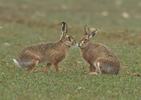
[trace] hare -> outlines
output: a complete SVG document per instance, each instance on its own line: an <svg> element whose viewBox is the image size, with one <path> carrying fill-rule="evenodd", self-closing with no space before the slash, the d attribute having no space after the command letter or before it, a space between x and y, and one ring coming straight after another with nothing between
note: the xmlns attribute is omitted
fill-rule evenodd
<svg viewBox="0 0 141 100"><path fill-rule="evenodd" d="M112 51L102 44L94 43L90 42L90 39L95 36L95 35L98 31L96 30L92 31L89 35L88 33L88 29L86 24L84 27L84 29L85 35L82 37L78 43L76 43L76 47L77 45L81 50L82 55L85 60L90 64L90 73L95 73L95 74L99 73L110 74L116 74L114 75L118 74L120 67L120 63L118 59L114 53Z"/></svg>
<svg viewBox="0 0 141 100"><path fill-rule="evenodd" d="M36 45L29 46L23 49L19 54L19 58L18 60L14 59L13 60L16 65L21 68L27 67L27 71L31 72L34 67L39 63L43 63L46 64L46 70L45 70L47 73L50 67L52 63L53 64L57 72L59 71L58 65L60 61L61 62L64 59L68 51L71 46L75 45L75 41L73 37L67 34L67 24L65 22L61 22L62 27L61 28L62 35L60 40L56 42L40 44Z"/></svg>

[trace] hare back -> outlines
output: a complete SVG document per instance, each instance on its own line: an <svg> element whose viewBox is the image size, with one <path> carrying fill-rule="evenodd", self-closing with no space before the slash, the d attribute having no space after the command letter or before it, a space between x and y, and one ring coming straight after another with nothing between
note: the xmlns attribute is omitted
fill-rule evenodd
<svg viewBox="0 0 141 100"><path fill-rule="evenodd" d="M27 47L21 51L20 55L19 53L19 57L22 61L22 59L26 60L24 59L39 59L39 63L50 63L55 61L55 60L59 61L63 59L65 56L66 51L65 48L63 48L61 44L57 43L49 43L47 44L43 44L35 45Z"/></svg>
<svg viewBox="0 0 141 100"><path fill-rule="evenodd" d="M35 51L38 52L38 51L41 52L46 51L48 49L54 49L58 48L59 45L56 43L45 43L47 44L43 43L41 44L29 46L25 48L21 51L21 53L26 51L27 50Z"/></svg>
<svg viewBox="0 0 141 100"><path fill-rule="evenodd" d="M82 54L85 60L87 59L88 60L94 61L99 57L103 57L107 58L108 57L116 60L117 58L115 54L109 49L105 46L101 44L91 43L89 43L89 44L86 48L82 49L81 48Z"/></svg>
<svg viewBox="0 0 141 100"><path fill-rule="evenodd" d="M96 47L92 49L94 50L93 51L94 53L99 55L100 56L113 57L117 57L115 55L109 48L102 44L98 44L96 45L95 43Z"/></svg>

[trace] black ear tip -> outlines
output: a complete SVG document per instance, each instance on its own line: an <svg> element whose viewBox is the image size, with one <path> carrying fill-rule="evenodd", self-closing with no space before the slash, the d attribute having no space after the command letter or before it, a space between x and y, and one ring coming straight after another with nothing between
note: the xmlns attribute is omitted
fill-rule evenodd
<svg viewBox="0 0 141 100"><path fill-rule="evenodd" d="M61 24L64 25L67 23L63 21L62 20Z"/></svg>

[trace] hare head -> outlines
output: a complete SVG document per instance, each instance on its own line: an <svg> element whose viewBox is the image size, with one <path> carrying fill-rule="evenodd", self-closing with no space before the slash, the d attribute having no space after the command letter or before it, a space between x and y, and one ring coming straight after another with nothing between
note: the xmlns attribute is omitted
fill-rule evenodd
<svg viewBox="0 0 141 100"><path fill-rule="evenodd" d="M88 33L88 29L86 24L84 27L84 36L80 39L78 43L76 43L76 47L77 46L81 48L82 48L86 47L92 37L94 37L97 32L98 32L97 29L92 31L89 35Z"/></svg>
<svg viewBox="0 0 141 100"><path fill-rule="evenodd" d="M65 22L61 22L62 27L61 28L62 35L60 41L64 43L63 44L69 47L70 47L76 44L76 43L75 39L71 36L67 34L67 24Z"/></svg>

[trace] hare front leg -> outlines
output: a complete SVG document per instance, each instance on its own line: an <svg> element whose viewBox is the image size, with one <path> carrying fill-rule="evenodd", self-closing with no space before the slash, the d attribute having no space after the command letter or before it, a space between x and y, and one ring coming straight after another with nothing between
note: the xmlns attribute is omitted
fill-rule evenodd
<svg viewBox="0 0 141 100"><path fill-rule="evenodd" d="M54 64L54 66L56 70L56 72L60 72L59 71L58 63Z"/></svg>
<svg viewBox="0 0 141 100"><path fill-rule="evenodd" d="M98 57L94 63L95 69L96 67L96 72L99 72L101 75L103 71L102 72L101 60L103 60L102 56L101 58L100 56L99 59Z"/></svg>
<svg viewBox="0 0 141 100"><path fill-rule="evenodd" d="M89 75L97 75L96 69L93 64L90 64L90 70Z"/></svg>
<svg viewBox="0 0 141 100"><path fill-rule="evenodd" d="M93 64L90 64L90 67L89 72L95 72L95 68Z"/></svg>
<svg viewBox="0 0 141 100"><path fill-rule="evenodd" d="M47 63L45 72L48 72L49 68L50 70L51 63Z"/></svg>

